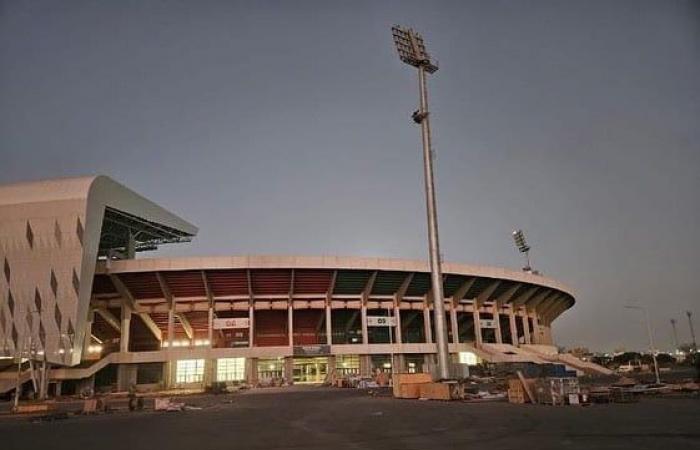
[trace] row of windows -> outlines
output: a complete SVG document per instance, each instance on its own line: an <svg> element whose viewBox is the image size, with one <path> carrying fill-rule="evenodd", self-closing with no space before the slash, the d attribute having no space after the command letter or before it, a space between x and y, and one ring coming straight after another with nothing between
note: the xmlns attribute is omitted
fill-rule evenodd
<svg viewBox="0 0 700 450"><path fill-rule="evenodd" d="M245 358L222 358L217 360L216 381L224 382L225 381L241 381L245 379ZM204 377L205 359L192 359L190 360L178 360L176 367L176 383L201 383Z"/></svg>

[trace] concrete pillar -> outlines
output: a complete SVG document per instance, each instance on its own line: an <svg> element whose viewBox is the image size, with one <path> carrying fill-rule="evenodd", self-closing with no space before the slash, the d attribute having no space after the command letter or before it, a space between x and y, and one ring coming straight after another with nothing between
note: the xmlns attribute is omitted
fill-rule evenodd
<svg viewBox="0 0 700 450"><path fill-rule="evenodd" d="M540 333L539 320L537 315L535 311L532 314L533 323L532 338L534 344L541 344L541 337Z"/></svg>
<svg viewBox="0 0 700 450"><path fill-rule="evenodd" d="M293 384L293 357L285 357L284 360L284 377L287 383L289 384Z"/></svg>
<svg viewBox="0 0 700 450"><path fill-rule="evenodd" d="M359 355L360 363L360 376L366 377L371 376L372 372L371 362L370 357L370 355Z"/></svg>
<svg viewBox="0 0 700 450"><path fill-rule="evenodd" d="M435 354L424 354L424 365L423 372L428 373L430 373L433 377L435 380L436 370Z"/></svg>
<svg viewBox="0 0 700 450"><path fill-rule="evenodd" d="M481 329L480 318L479 306L475 303L473 309L474 330L475 334L475 344L477 348L482 346L483 340Z"/></svg>
<svg viewBox="0 0 700 450"><path fill-rule="evenodd" d="M519 345L518 338L516 318L515 314L511 306L511 310L509 312L509 322L511 333L511 337L512 345L517 346Z"/></svg>
<svg viewBox="0 0 700 450"><path fill-rule="evenodd" d="M330 380L334 378L336 373L336 357L332 355L331 354L328 358L327 375L327 379Z"/></svg>
<svg viewBox="0 0 700 450"><path fill-rule="evenodd" d="M251 348L254 346L255 340L255 317L254 306L250 304L249 309L249 331L248 329L249 338L248 347Z"/></svg>
<svg viewBox="0 0 700 450"><path fill-rule="evenodd" d="M521 317L523 324L525 343L526 344L532 344L531 340L529 322L527 312L525 312L525 314Z"/></svg>
<svg viewBox="0 0 700 450"><path fill-rule="evenodd" d="M88 348L92 342L92 328L94 321L95 311L91 309L88 314L85 330L85 336L83 344L83 354L82 358L84 361L86 355L88 354Z"/></svg>
<svg viewBox="0 0 700 450"><path fill-rule="evenodd" d="M493 316L496 326L495 331L496 343L498 344L502 344L503 342L501 326L500 321L500 314L499 307L498 305L494 303L493 308Z"/></svg>
<svg viewBox="0 0 700 450"><path fill-rule="evenodd" d="M325 310L325 321L326 321L325 325L326 331L326 344L330 346L332 343L332 310L330 305L326 305Z"/></svg>
<svg viewBox="0 0 700 450"><path fill-rule="evenodd" d="M54 394L56 398L57 398L61 397L62 389L62 381L57 381L55 384L55 390Z"/></svg>
<svg viewBox="0 0 700 450"><path fill-rule="evenodd" d="M132 311L128 306L123 304L121 310L121 323L120 352L129 352L130 328L130 324Z"/></svg>
<svg viewBox="0 0 700 450"><path fill-rule="evenodd" d="M452 337L453 337L452 341L455 345L459 343L459 334L457 318L457 312L456 307L452 303L450 310Z"/></svg>
<svg viewBox="0 0 700 450"><path fill-rule="evenodd" d="M257 358L246 358L246 379L248 383L252 385L256 384L258 380L258 375L257 377L258 372L257 367L258 363Z"/></svg>
<svg viewBox="0 0 700 450"><path fill-rule="evenodd" d="M394 311L394 315L396 324L395 329L394 337L394 341L397 345L402 343L402 332L401 323L400 308L395 306Z"/></svg>
<svg viewBox="0 0 700 450"><path fill-rule="evenodd" d="M119 364L117 370L117 391L122 392L128 391L131 385L137 383L137 364Z"/></svg>
<svg viewBox="0 0 700 450"><path fill-rule="evenodd" d="M433 343L432 329L431 324L431 312L428 306L426 305L423 310L424 320L424 331L426 339L426 343Z"/></svg>
<svg viewBox="0 0 700 450"><path fill-rule="evenodd" d="M288 343L289 347L294 345L293 338L293 305L290 303L288 307Z"/></svg>
<svg viewBox="0 0 700 450"><path fill-rule="evenodd" d="M168 327L167 329L168 349L171 349L174 339L174 305L171 305L168 311Z"/></svg>
<svg viewBox="0 0 700 450"><path fill-rule="evenodd" d="M363 304L361 307L361 320L362 340L363 344L368 344L368 336L367 313L367 309L366 305Z"/></svg>
<svg viewBox="0 0 700 450"><path fill-rule="evenodd" d="M392 363L393 365L393 369L395 373L404 373L406 370L405 363L405 359L403 354L401 354L397 353L393 355L393 359Z"/></svg>
<svg viewBox="0 0 700 450"><path fill-rule="evenodd" d="M214 311L213 307L210 306L208 312L208 321L207 338L209 342L209 348L213 348L214 347L213 336L213 327Z"/></svg>
<svg viewBox="0 0 700 450"><path fill-rule="evenodd" d="M217 381L216 379L217 363L217 359L206 359L205 362L203 381L202 380L203 387L211 386L213 382Z"/></svg>

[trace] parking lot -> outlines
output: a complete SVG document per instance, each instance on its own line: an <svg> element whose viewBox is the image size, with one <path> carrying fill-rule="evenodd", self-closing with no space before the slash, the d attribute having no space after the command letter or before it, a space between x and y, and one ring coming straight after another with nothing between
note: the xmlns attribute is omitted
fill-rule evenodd
<svg viewBox="0 0 700 450"><path fill-rule="evenodd" d="M405 449L466 448L511 449L515 448L618 449L700 448L700 399L644 399L638 403L563 407L493 403L435 402L375 397L359 389L293 388L278 390L258 390L236 395L200 397L186 401L199 405L202 409L166 413L147 411L133 413L123 412L93 416L71 416L63 420L33 422L26 418L1 418L0 423L3 450L49 447L53 450L82 448L117 449L333 449Z"/></svg>

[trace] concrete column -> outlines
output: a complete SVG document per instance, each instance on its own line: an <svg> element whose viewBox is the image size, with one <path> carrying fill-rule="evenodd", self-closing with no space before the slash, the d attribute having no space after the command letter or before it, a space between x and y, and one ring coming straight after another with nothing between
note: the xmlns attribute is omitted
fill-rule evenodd
<svg viewBox="0 0 700 450"><path fill-rule="evenodd" d="M336 373L336 357L332 355L328 357L327 377L328 381L334 378Z"/></svg>
<svg viewBox="0 0 700 450"><path fill-rule="evenodd" d="M494 304L493 309L493 316L496 326L495 331L496 343L498 344L502 344L503 342L501 326L500 321L500 313L499 308L497 304Z"/></svg>
<svg viewBox="0 0 700 450"><path fill-rule="evenodd" d="M405 364L405 359L403 354L394 354L393 356L393 360L392 362L395 374L396 373L402 373L406 371Z"/></svg>
<svg viewBox="0 0 700 450"><path fill-rule="evenodd" d="M54 396L57 398L61 397L62 385L62 381L57 381L55 384L55 391Z"/></svg>
<svg viewBox="0 0 700 450"><path fill-rule="evenodd" d="M367 377L371 375L372 371L370 357L369 355L359 355L360 363L360 376Z"/></svg>
<svg viewBox="0 0 700 450"><path fill-rule="evenodd" d="M396 324L395 329L394 337L394 341L397 345L402 343L402 332L401 323L400 308L395 306L394 311L394 315Z"/></svg>
<svg viewBox="0 0 700 450"><path fill-rule="evenodd" d="M216 359L206 359L202 384L203 384L203 387L211 386L212 383L216 381L216 363L217 363Z"/></svg>
<svg viewBox="0 0 700 450"><path fill-rule="evenodd" d="M294 345L293 340L293 306L290 302L290 304L288 308L288 343L289 347Z"/></svg>
<svg viewBox="0 0 700 450"><path fill-rule="evenodd" d="M532 344L531 340L529 322L527 312L525 312L525 314L521 317L523 324L525 343L526 344Z"/></svg>
<svg viewBox="0 0 700 450"><path fill-rule="evenodd" d="M480 320L480 315L479 308L475 302L473 313L474 326L475 338L475 343L476 347L481 347L483 340L481 329Z"/></svg>
<svg viewBox="0 0 700 450"><path fill-rule="evenodd" d="M117 387L118 391L123 392L128 391L131 385L137 383L137 364L119 364L117 371Z"/></svg>
<svg viewBox="0 0 700 450"><path fill-rule="evenodd" d="M541 339L539 325L539 320L537 315L534 311L532 315L533 321L532 339L534 344L541 344Z"/></svg>
<svg viewBox="0 0 700 450"><path fill-rule="evenodd" d="M293 384L293 357L285 357L284 360L284 375L285 379L288 384Z"/></svg>
<svg viewBox="0 0 700 450"><path fill-rule="evenodd" d="M368 337L367 314L367 309L366 305L363 304L361 307L361 318L362 334L362 338L363 344L368 344Z"/></svg>
<svg viewBox="0 0 700 450"><path fill-rule="evenodd" d="M249 309L249 329L248 331L249 337L248 347L251 348L254 346L255 340L255 319L254 306L250 304Z"/></svg>
<svg viewBox="0 0 700 450"><path fill-rule="evenodd" d="M455 345L459 343L459 334L457 318L457 311L454 305L454 303L451 307L450 311L451 323L452 334L453 338L452 341Z"/></svg>
<svg viewBox="0 0 700 450"><path fill-rule="evenodd" d="M332 345L332 310L330 305L326 305L325 310L325 318L326 324L325 322L326 334L326 344L330 346Z"/></svg>
<svg viewBox="0 0 700 450"><path fill-rule="evenodd" d="M128 306L123 304L121 310L121 325L120 352L129 352L130 328L131 314L132 314L131 310Z"/></svg>
<svg viewBox="0 0 700 450"><path fill-rule="evenodd" d="M509 313L509 325L510 325L512 345L517 346L519 345L518 338L516 318L515 314L511 306L511 309Z"/></svg>
<svg viewBox="0 0 700 450"><path fill-rule="evenodd" d="M173 310L174 305L171 305L169 310L168 311L168 327L167 329L168 349L171 349L174 339L174 308Z"/></svg>
<svg viewBox="0 0 700 450"><path fill-rule="evenodd" d="M213 307L210 306L208 312L208 330L207 338L209 342L209 347L212 348L214 347L213 336L213 327L214 311Z"/></svg>
<svg viewBox="0 0 700 450"><path fill-rule="evenodd" d="M246 377L247 383L253 385L257 383L258 379L257 373L258 373L257 367L258 363L257 358L246 358Z"/></svg>
<svg viewBox="0 0 700 450"><path fill-rule="evenodd" d="M431 311L426 305L423 310L424 320L424 331L426 339L426 343L433 343L432 329L431 324Z"/></svg>
<svg viewBox="0 0 700 450"><path fill-rule="evenodd" d="M82 359L85 359L85 356L88 352L88 348L92 342L92 328L94 321L95 312L91 309L88 314L85 330L85 336L83 344L83 354Z"/></svg>

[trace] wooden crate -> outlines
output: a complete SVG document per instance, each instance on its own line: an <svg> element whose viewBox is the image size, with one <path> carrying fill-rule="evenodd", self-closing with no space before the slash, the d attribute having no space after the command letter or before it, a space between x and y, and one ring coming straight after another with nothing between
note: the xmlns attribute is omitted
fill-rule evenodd
<svg viewBox="0 0 700 450"><path fill-rule="evenodd" d="M420 386L425 383L403 383L398 388L398 395L394 396L398 398L402 398L415 399L420 398Z"/></svg>
<svg viewBox="0 0 700 450"><path fill-rule="evenodd" d="M46 403L38 403L36 404L30 404L18 405L14 412L21 414L31 414L38 413L47 412L51 410L53 405Z"/></svg>
<svg viewBox="0 0 700 450"><path fill-rule="evenodd" d="M418 398L419 396L418 385L420 384L432 382L431 375L424 373L415 373L411 374L407 373L395 373L393 376L393 395L397 398ZM405 388L402 386L409 386Z"/></svg>
<svg viewBox="0 0 700 450"><path fill-rule="evenodd" d="M419 385L419 390L420 398L435 400L454 400L462 398L460 385L457 383L423 383Z"/></svg>

